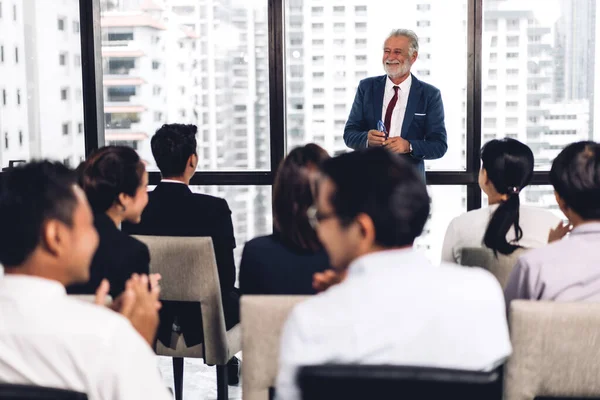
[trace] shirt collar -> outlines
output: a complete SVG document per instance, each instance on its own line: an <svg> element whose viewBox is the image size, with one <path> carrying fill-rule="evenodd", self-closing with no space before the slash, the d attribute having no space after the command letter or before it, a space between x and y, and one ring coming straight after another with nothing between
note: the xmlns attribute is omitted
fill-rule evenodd
<svg viewBox="0 0 600 400"><path fill-rule="evenodd" d="M588 222L582 224L575 228L571 231L570 235L587 234L592 233L596 233L600 234L600 222Z"/></svg>
<svg viewBox="0 0 600 400"><path fill-rule="evenodd" d="M64 286L57 281L30 275L10 274L6 274L2 277L0 277L0 293L5 292L13 292L21 296L27 296L34 292L36 297L42 294L48 296L54 296L58 297L66 295L66 290Z"/></svg>
<svg viewBox="0 0 600 400"><path fill-rule="evenodd" d="M350 264L348 268L348 276L351 277L362 275L375 273L390 268L396 268L419 266L432 266L431 262L420 252L412 248L385 250L372 253L359 257Z"/></svg>
<svg viewBox="0 0 600 400"><path fill-rule="evenodd" d="M396 85L400 87L400 92L406 93L409 94L412 83L412 74L409 73L408 77L401 83L398 85ZM388 91L393 92L393 87L396 86L389 77L388 75L386 78L386 86L385 90Z"/></svg>
<svg viewBox="0 0 600 400"><path fill-rule="evenodd" d="M180 181L168 179L161 179L161 183L173 183L185 185L186 184Z"/></svg>

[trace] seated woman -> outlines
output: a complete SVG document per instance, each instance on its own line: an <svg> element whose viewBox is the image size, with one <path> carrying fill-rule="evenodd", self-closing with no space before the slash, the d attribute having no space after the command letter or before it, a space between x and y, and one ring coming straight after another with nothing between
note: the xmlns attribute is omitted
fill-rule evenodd
<svg viewBox="0 0 600 400"><path fill-rule="evenodd" d="M86 284L74 285L67 288L68 294L94 294L103 279L108 279L110 286L110 294L115 298L124 290L126 282L133 273L148 274L150 258L147 246L119 230L123 221L139 223L142 212L148 201L147 187L148 177L145 167L138 155L132 148L121 146L108 146L99 149L78 167L80 183L87 196L95 218L94 223L99 235L99 246L93 258L90 270L90 279Z"/></svg>
<svg viewBox="0 0 600 400"><path fill-rule="evenodd" d="M242 256L239 275L241 294L315 294L312 286L313 274L323 271L329 267L329 260L310 223L307 213L314 201L311 185L318 173L318 167L322 161L329 157L326 151L317 145L310 144L293 149L280 166L275 179L273 199L273 214L275 230L272 235L256 238L246 243Z"/></svg>
<svg viewBox="0 0 600 400"><path fill-rule="evenodd" d="M479 176L479 185L488 198L488 207L470 211L452 220L445 235L442 253L442 261L460 263L460 254L462 249L468 247L486 247L505 255L511 254L518 248L534 248L542 246L548 242L550 231L556 226L561 224L560 218L549 211L543 209L521 205L519 195L522 189L528 185L532 178L534 166L534 157L530 147L514 139L506 138L499 140L493 140L484 145L481 152L482 166Z"/></svg>

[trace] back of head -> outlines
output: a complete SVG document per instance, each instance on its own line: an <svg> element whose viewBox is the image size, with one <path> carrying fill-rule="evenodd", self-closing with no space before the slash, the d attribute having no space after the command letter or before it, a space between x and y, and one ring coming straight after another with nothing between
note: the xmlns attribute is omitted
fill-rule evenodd
<svg viewBox="0 0 600 400"><path fill-rule="evenodd" d="M181 177L185 170L189 157L197 152L197 143L196 138L197 128L195 125L173 124L164 124L154 135L151 140L151 147L153 156L160 171L163 178Z"/></svg>
<svg viewBox="0 0 600 400"><path fill-rule="evenodd" d="M11 170L5 175L0 196L0 262L6 267L15 267L24 263L40 243L44 223L50 219L59 220L68 226L72 226L74 210L77 206L77 198L73 189L76 184L76 177L73 171L61 164L47 161L29 163Z"/></svg>
<svg viewBox="0 0 600 400"><path fill-rule="evenodd" d="M555 159L550 170L550 181L558 195L563 199L567 206L585 220L600 220L600 144L590 141L583 141L568 145Z"/></svg>
<svg viewBox="0 0 600 400"><path fill-rule="evenodd" d="M421 234L430 210L430 199L425 185L415 168L408 161L380 147L347 153L325 161L322 166L322 173L330 178L335 187L335 191L330 200L337 216L343 224L348 224L362 213L368 215L373 222L376 233L375 238L376 244L387 248L409 246Z"/></svg>
<svg viewBox="0 0 600 400"><path fill-rule="evenodd" d="M319 250L321 246L315 231L310 225L307 214L308 208L313 205L314 199L311 187L311 174L315 173L323 161L329 158L327 152L316 144L309 144L302 147L298 147L292 150L279 166L274 182L273 207L274 224L282 237L283 241L306 250Z"/></svg>
<svg viewBox="0 0 600 400"><path fill-rule="evenodd" d="M515 139L506 138L499 140L493 140L485 144L481 152L482 165L494 187L499 194L508 196L507 201L502 201L490 220L484 236L484 243L487 247L504 254L510 254L520 246L507 242L506 237L509 230L514 227L516 240L520 240L523 234L519 222L519 213L520 203L519 194L521 190L529 184L533 175L534 163L533 153L528 146Z"/></svg>
<svg viewBox="0 0 600 400"><path fill-rule="evenodd" d="M82 164L78 168L80 184L84 190L94 213L104 213L114 204L119 202L119 194L124 193L133 197L142 182L145 167L136 151L129 147L123 146L106 146L97 150Z"/></svg>

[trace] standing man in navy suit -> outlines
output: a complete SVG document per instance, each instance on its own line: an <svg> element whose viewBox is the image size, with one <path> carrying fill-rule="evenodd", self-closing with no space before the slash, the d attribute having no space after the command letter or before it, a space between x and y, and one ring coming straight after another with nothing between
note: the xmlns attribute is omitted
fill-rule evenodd
<svg viewBox="0 0 600 400"><path fill-rule="evenodd" d="M405 29L393 30L384 43L383 54L383 66L387 75L363 79L359 84L352 108L344 130L344 139L347 146L354 149L379 146L384 146L391 151L403 155L425 176L424 159L439 159L447 152L447 139L444 121L444 112L440 91L433 86L419 80L410 73L411 67L418 57L419 44L417 35L413 31Z"/></svg>

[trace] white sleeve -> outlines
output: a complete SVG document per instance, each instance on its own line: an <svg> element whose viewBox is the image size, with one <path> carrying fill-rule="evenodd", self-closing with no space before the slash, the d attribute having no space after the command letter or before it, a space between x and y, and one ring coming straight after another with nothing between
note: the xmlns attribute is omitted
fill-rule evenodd
<svg viewBox="0 0 600 400"><path fill-rule="evenodd" d="M441 262L458 263L454 255L454 249L457 244L457 235L455 231L456 219L455 217L450 223L446 231L443 243L441 260L443 261Z"/></svg>
<svg viewBox="0 0 600 400"><path fill-rule="evenodd" d="M116 330L108 345L111 350L110 365L105 366L102 376L98 385L102 385L98 389L102 399L137 400L172 400L172 396L167 389L158 369L157 357L148 344L127 321L123 321L123 326Z"/></svg>

